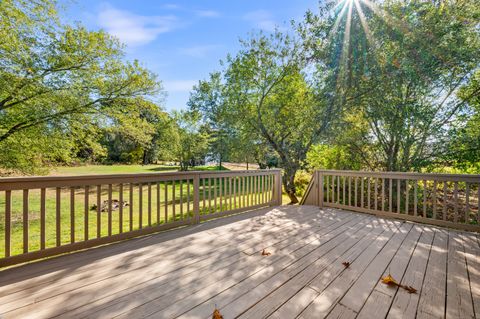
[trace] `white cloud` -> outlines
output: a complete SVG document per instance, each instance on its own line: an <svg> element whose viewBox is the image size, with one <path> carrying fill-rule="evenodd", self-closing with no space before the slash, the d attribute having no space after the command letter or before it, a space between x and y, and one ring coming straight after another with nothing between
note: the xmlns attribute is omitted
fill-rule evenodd
<svg viewBox="0 0 480 319"><path fill-rule="evenodd" d="M202 17L206 17L210 18L219 17L220 15L220 13L216 11L212 10L199 10L197 11L196 12L197 16Z"/></svg>
<svg viewBox="0 0 480 319"><path fill-rule="evenodd" d="M159 34L165 33L170 31L176 27L176 17L171 15L165 16L149 16L137 15L127 11L117 9L109 5L105 5L100 11L98 15L98 24L108 32L117 37L129 46L137 46L146 44L156 39Z"/></svg>
<svg viewBox="0 0 480 319"><path fill-rule="evenodd" d="M199 82L196 80L172 80L170 81L163 81L163 85L166 91L169 92L189 92L192 90L193 86L197 84Z"/></svg>
<svg viewBox="0 0 480 319"><path fill-rule="evenodd" d="M199 46L194 46L180 49L180 53L181 53L188 56L196 58L202 58L206 57L210 53L222 47L221 45L197 45Z"/></svg>
<svg viewBox="0 0 480 319"><path fill-rule="evenodd" d="M271 13L265 10L256 10L258 11L254 11L250 12L243 16L244 19L251 22L252 23L254 27L267 31L271 32L275 30L276 24Z"/></svg>

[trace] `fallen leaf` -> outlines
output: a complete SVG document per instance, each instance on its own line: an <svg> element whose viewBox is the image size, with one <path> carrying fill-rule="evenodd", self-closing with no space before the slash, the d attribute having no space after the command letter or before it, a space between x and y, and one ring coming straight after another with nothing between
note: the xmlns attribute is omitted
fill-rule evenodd
<svg viewBox="0 0 480 319"><path fill-rule="evenodd" d="M399 286L398 282L389 274L387 276L382 278L382 282L385 284L389 285L390 286Z"/></svg>
<svg viewBox="0 0 480 319"><path fill-rule="evenodd" d="M271 253L267 251L264 249L263 248L261 255L263 256L267 256L271 255Z"/></svg>
<svg viewBox="0 0 480 319"><path fill-rule="evenodd" d="M417 293L417 290L411 286L402 285L402 288L406 290L410 293L412 294L413 293Z"/></svg>
<svg viewBox="0 0 480 319"><path fill-rule="evenodd" d="M219 311L219 310L215 308L212 316L212 319L223 319L223 317Z"/></svg>
<svg viewBox="0 0 480 319"><path fill-rule="evenodd" d="M350 266L350 262L343 262L342 264L345 268L349 268Z"/></svg>

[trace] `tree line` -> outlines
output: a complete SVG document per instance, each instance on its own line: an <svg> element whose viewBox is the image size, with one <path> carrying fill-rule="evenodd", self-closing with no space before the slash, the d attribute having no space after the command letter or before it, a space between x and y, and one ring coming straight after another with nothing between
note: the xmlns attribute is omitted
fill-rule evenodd
<svg viewBox="0 0 480 319"><path fill-rule="evenodd" d="M241 49L222 60L218 69L194 86L185 111L167 113L161 108L163 91L160 80L138 62L125 62L122 43L103 31L88 31L80 25L63 25L59 21L55 2L44 0L35 2L6 0L0 3L1 30L0 59L0 165L5 170L14 169L32 173L51 163L94 162L154 163L160 161L178 161L183 169L205 160L257 163L262 167L281 167L284 173L283 185L292 202L297 203L298 171L319 168L396 171L435 171L456 170L467 172L480 172L480 8L474 0L438 1L415 1L387 0L378 4L365 0L321 2L316 10L306 12L302 21L292 21L290 28L269 33L254 32L241 40Z"/></svg>

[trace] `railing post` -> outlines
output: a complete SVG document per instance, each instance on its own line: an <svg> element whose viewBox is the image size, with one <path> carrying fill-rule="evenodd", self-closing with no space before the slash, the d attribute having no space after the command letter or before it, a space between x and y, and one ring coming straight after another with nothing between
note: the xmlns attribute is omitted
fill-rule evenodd
<svg viewBox="0 0 480 319"><path fill-rule="evenodd" d="M200 186L200 177L199 173L195 173L193 177L193 215L192 224L198 224L200 221L200 216L199 212L200 208L200 194L199 190Z"/></svg>
<svg viewBox="0 0 480 319"><path fill-rule="evenodd" d="M272 203L274 206L278 206L282 205L282 177L281 170L277 170L275 173L274 178L273 193L274 197Z"/></svg>
<svg viewBox="0 0 480 319"><path fill-rule="evenodd" d="M323 208L323 201L324 197L323 190L324 192L323 185L323 173L319 171L317 171L317 181L316 185L318 189L317 195L318 193L317 202L317 206L321 208Z"/></svg>

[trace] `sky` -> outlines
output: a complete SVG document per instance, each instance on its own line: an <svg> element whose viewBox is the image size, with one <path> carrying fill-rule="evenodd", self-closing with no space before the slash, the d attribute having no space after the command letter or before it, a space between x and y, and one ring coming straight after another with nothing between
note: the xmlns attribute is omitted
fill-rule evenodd
<svg viewBox="0 0 480 319"><path fill-rule="evenodd" d="M280 29L288 27L292 19L300 21L307 9L316 9L319 0L216 0L195 1L113 0L108 1L88 0L64 0L64 10L61 14L65 22L79 22L91 30L103 29L117 37L126 45L126 59L131 60L137 59L144 66L155 73L162 82L167 95L163 105L167 111L185 109L192 87L200 80L208 78L209 73L220 69L219 61L225 58L228 53L233 54L239 49L239 39L247 36L250 31L261 30L270 33L277 25Z"/></svg>

